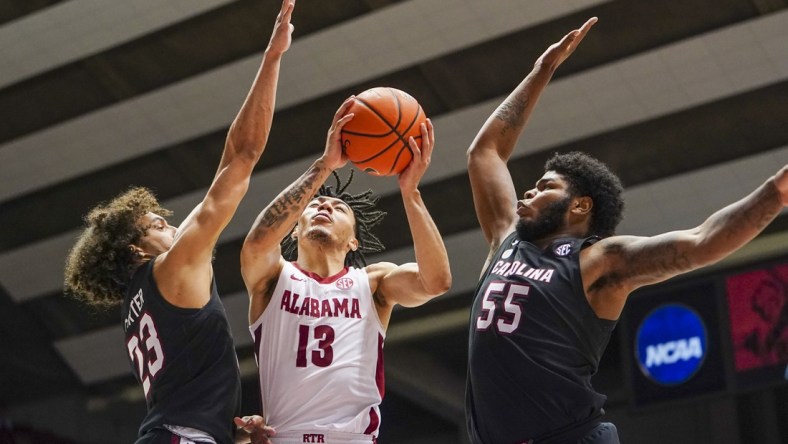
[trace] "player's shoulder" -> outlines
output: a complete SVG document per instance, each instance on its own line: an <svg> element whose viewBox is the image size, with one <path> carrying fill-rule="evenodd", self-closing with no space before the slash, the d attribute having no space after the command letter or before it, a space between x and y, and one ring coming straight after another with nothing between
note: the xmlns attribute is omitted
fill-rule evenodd
<svg viewBox="0 0 788 444"><path fill-rule="evenodd" d="M373 278L373 276L377 276L381 277L384 276L398 267L398 265L393 262L379 262L367 265L365 269L370 278Z"/></svg>

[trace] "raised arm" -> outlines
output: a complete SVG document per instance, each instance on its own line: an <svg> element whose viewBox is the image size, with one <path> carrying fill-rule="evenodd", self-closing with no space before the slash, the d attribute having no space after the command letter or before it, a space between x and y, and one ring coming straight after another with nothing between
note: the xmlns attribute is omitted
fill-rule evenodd
<svg viewBox="0 0 788 444"><path fill-rule="evenodd" d="M724 258L743 246L759 234L788 204L788 164L746 197L715 212L700 225L692 229L665 233L651 237L615 236L601 241L584 251L581 264L586 293L600 316L599 307L605 307L607 318L614 319L618 317L630 292L642 286L660 282L680 274L712 264Z"/></svg>
<svg viewBox="0 0 788 444"><path fill-rule="evenodd" d="M157 282L168 299L176 305L202 307L210 295L209 283L202 282L205 278L212 279L211 264L213 250L220 234L230 221L248 188L251 174L265 147L270 129L275 105L276 91L282 55L290 47L292 28L290 21L295 0L284 0L274 26L273 33L252 86L239 112L230 127L217 173L205 197L184 220L176 233L172 248L157 262L156 269Z"/></svg>
<svg viewBox="0 0 788 444"><path fill-rule="evenodd" d="M399 184L408 222L413 239L416 262L397 266L391 266L381 280L377 288L377 301L384 301L386 306L391 307L396 304L410 307L420 305L432 298L442 294L449 290L452 280L447 252L441 236L421 197L418 187L419 182L429 165L434 144L434 136L432 122L427 120L426 124L422 124L422 145L421 150L412 137L409 142L414 157L407 169L402 172L399 178Z"/></svg>
<svg viewBox="0 0 788 444"><path fill-rule="evenodd" d="M505 100L501 103L484 124L468 150L468 168L476 213L484 235L492 250L496 249L505 236L512 231L516 220L516 193L507 164L519 138L540 96L558 67L575 49L596 21L596 18L590 18L580 29L572 31L561 40L548 48L537 60L533 69Z"/></svg>
<svg viewBox="0 0 788 444"><path fill-rule="evenodd" d="M301 214L317 192L319 188L333 171L343 166L348 162L341 149L341 131L343 126L352 119L353 114L346 114L354 100L351 96L337 110L328 133L324 154L311 165L308 170L277 196L257 217L245 240L241 253L241 272L252 301L250 308L250 320L256 319L264 308L269 292L273 290L272 281L278 276L283 264L280 242L292 230Z"/></svg>

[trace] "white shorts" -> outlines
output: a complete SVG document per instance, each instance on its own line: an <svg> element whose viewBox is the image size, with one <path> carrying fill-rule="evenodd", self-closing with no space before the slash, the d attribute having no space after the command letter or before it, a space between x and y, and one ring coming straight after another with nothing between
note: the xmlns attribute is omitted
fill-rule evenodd
<svg viewBox="0 0 788 444"><path fill-rule="evenodd" d="M370 444L375 442L373 436L361 434L331 431L291 431L278 433L271 438L273 444L300 444L304 443L327 444Z"/></svg>

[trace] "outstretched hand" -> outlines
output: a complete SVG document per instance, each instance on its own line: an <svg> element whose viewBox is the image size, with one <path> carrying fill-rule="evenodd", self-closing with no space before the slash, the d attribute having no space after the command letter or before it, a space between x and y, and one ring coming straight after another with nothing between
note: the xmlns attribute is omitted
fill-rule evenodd
<svg viewBox="0 0 788 444"><path fill-rule="evenodd" d="M536 61L536 65L544 67L554 71L572 54L591 28L598 20L596 17L592 17L583 24L581 28L572 31L565 36L558 42L550 46Z"/></svg>
<svg viewBox="0 0 788 444"><path fill-rule="evenodd" d="M326 166L333 171L342 167L346 164L348 160L342 148L342 128L353 118L354 114L348 112L355 100L355 96L352 96L345 100L336 112L330 128L328 132L325 150L322 158Z"/></svg>
<svg viewBox="0 0 788 444"><path fill-rule="evenodd" d="M291 35L294 28L291 22L291 18L295 3L295 0L283 0L283 2L279 13L277 16L272 35L268 45L268 51L280 53L280 54L285 52L289 49L292 39Z"/></svg>
<svg viewBox="0 0 788 444"><path fill-rule="evenodd" d="M235 444L272 444L270 437L275 435L275 430L271 427L266 425L263 418L257 414L250 416L244 416L243 418L235 417L234 422L237 427L235 440Z"/></svg>
<svg viewBox="0 0 788 444"><path fill-rule="evenodd" d="M413 157L409 165L399 176L399 183L401 191L415 190L428 167L431 161L431 157L434 146L434 129L431 120L427 118L426 123L421 124L421 148L417 143L413 137L409 137L409 144Z"/></svg>

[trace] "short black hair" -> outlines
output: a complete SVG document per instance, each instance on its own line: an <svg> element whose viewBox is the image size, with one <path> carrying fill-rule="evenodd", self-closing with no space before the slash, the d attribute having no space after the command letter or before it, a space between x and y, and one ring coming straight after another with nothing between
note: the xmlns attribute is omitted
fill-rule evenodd
<svg viewBox="0 0 788 444"><path fill-rule="evenodd" d="M556 153L545 163L545 172L554 171L562 176L569 184L569 192L574 196L589 196L593 202L589 227L589 234L604 238L613 235L622 218L624 203L622 195L623 187L619 178L602 162L595 158L584 153L576 151L564 154Z"/></svg>
<svg viewBox="0 0 788 444"><path fill-rule="evenodd" d="M382 221L386 214L385 212L376 208L379 197L373 194L371 189L359 194L351 194L345 191L353 180L353 170L351 169L347 182L343 185L337 173L333 172L336 183L335 188L322 184L314 198L323 196L340 199L352 209L356 223L354 229L356 238L359 243L357 250L348 252L345 259L345 266L352 266L359 268L366 266L365 253L374 253L383 251L385 247L377 236L370 230ZM281 241L282 254L285 259L291 261L297 259L297 240L293 239L292 232Z"/></svg>

